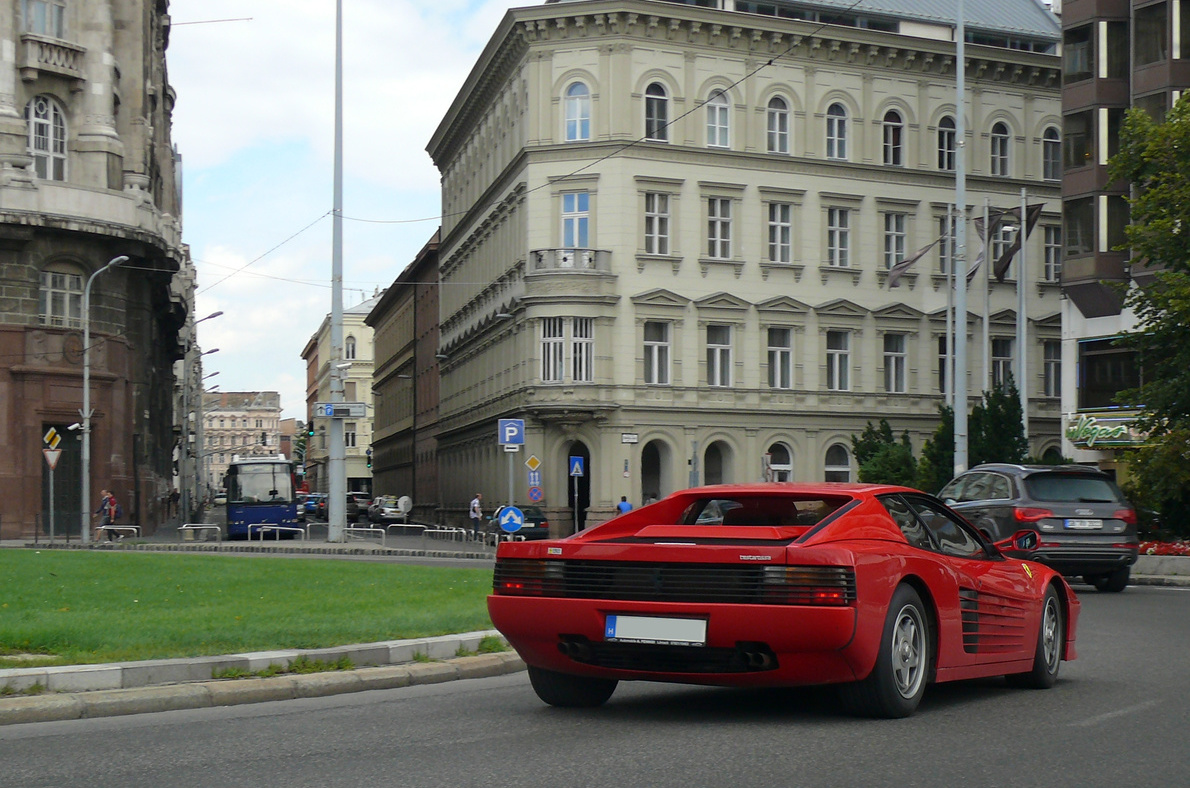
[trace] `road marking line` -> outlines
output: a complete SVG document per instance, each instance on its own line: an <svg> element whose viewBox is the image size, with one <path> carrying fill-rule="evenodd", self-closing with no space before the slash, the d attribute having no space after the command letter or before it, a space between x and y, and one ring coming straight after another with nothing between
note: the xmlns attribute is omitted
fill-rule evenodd
<svg viewBox="0 0 1190 788"><path fill-rule="evenodd" d="M1154 707L1161 704L1159 700L1153 700L1144 703L1095 716L1082 721L1070 724L1073 727L1088 727L1102 723L1111 720L1115 718L1140 712Z"/></svg>

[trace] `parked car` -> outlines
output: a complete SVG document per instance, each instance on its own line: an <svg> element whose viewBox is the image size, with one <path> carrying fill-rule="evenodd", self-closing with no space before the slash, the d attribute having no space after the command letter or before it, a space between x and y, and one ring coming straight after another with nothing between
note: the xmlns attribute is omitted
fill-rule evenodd
<svg viewBox="0 0 1190 788"><path fill-rule="evenodd" d="M549 521L545 514L537 505L518 505L517 507L524 516L522 527L514 533L528 540L544 539L549 537ZM504 508L502 505L493 514L488 522L487 527L489 533L504 533L500 526L500 518Z"/></svg>
<svg viewBox="0 0 1190 788"><path fill-rule="evenodd" d="M938 496L995 542L1022 528L1035 528L1041 533L1041 545L1031 558L1069 576L1079 576L1102 592L1121 592L1128 584L1131 566L1136 562L1139 548L1136 513L1109 475L1090 466L1070 465L1045 466L1041 465L983 464L962 473L941 490Z"/></svg>
<svg viewBox="0 0 1190 788"><path fill-rule="evenodd" d="M769 483L687 489L566 538L538 543L514 541L499 544L488 607L491 620L525 661L533 689L544 702L557 706L601 706L623 679L749 687L839 684L842 700L854 713L901 718L914 713L929 683L1004 675L1015 685L1046 689L1055 683L1062 659L1073 659L1080 600L1059 572L1022 558L1038 548L1038 532L1024 528L1000 545L989 544L971 525L931 495L891 485ZM712 505L722 514L719 524L699 524L700 517Z"/></svg>
<svg viewBox="0 0 1190 788"><path fill-rule="evenodd" d="M357 521L366 522L368 518L368 507L371 501L369 493L365 491L349 491L347 495L349 499L348 506L348 518L349 522L353 522Z"/></svg>
<svg viewBox="0 0 1190 788"><path fill-rule="evenodd" d="M306 493L299 492L295 494L296 512L296 518L298 522L305 522L306 518L305 505Z"/></svg>
<svg viewBox="0 0 1190 788"><path fill-rule="evenodd" d="M325 508L320 509L319 503L325 501L326 493L308 493L305 498L302 507L308 519L325 519Z"/></svg>
<svg viewBox="0 0 1190 788"><path fill-rule="evenodd" d="M406 516L401 511L399 505L399 497L385 495L376 497L368 507L367 511L368 521L377 524L385 524L403 522Z"/></svg>

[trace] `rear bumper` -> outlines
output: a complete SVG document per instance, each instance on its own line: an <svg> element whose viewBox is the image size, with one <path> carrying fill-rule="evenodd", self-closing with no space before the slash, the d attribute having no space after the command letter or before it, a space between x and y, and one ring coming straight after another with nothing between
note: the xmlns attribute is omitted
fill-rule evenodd
<svg viewBox="0 0 1190 788"><path fill-rule="evenodd" d="M1047 545L1043 535L1042 545L1030 559L1046 565L1063 575L1072 576L1113 572L1130 566L1136 562L1138 554L1138 547L1126 547L1079 545Z"/></svg>

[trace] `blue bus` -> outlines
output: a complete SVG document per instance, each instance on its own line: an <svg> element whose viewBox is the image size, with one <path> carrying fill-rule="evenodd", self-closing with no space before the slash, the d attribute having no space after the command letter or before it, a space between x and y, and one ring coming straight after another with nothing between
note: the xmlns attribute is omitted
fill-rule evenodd
<svg viewBox="0 0 1190 788"><path fill-rule="evenodd" d="M259 530L257 526L266 524L298 528L293 463L281 455L269 457L248 457L234 455L225 476L225 486L227 494L226 517L228 539L245 538ZM297 531L274 531L275 535L292 538Z"/></svg>

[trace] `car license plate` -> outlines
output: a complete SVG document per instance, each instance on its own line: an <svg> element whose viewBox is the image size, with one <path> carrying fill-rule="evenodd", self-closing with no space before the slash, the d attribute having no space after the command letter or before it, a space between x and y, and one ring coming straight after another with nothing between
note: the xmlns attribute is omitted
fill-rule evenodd
<svg viewBox="0 0 1190 788"><path fill-rule="evenodd" d="M1065 522L1065 528L1071 530L1099 530L1103 528L1103 523L1102 519L1067 519Z"/></svg>
<svg viewBox="0 0 1190 788"><path fill-rule="evenodd" d="M619 615L608 615L606 619L605 640L612 641L657 644L702 646L706 644L707 619L650 617Z"/></svg>

